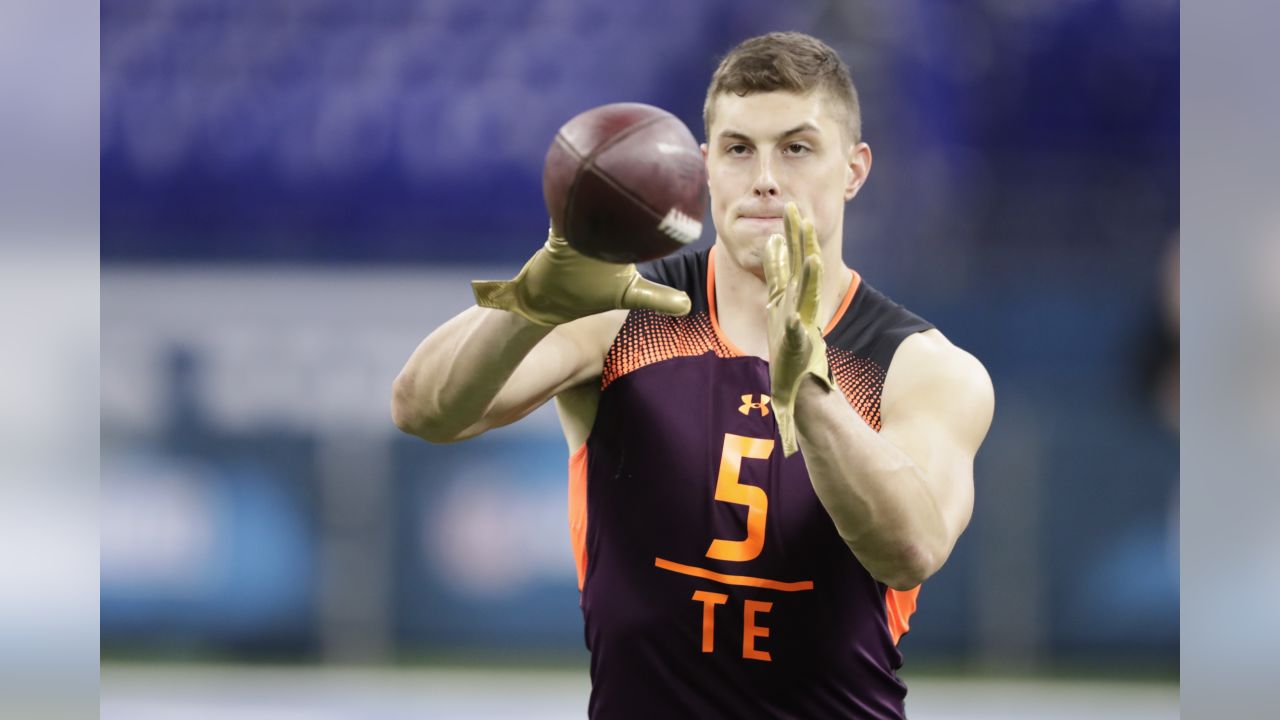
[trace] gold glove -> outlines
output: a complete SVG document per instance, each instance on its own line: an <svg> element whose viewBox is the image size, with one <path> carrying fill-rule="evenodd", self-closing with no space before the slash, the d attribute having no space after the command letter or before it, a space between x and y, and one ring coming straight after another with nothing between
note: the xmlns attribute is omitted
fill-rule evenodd
<svg viewBox="0 0 1280 720"><path fill-rule="evenodd" d="M645 308L670 315L685 315L692 305L686 293L650 281L640 276L633 264L615 264L587 257L571 247L566 240L550 232L546 243L525 265L516 277L508 281L472 281L472 288L478 305L513 312L539 325L552 326L608 310Z"/></svg>
<svg viewBox="0 0 1280 720"><path fill-rule="evenodd" d="M833 385L828 366L825 342L817 322L823 265L812 221L802 220L794 203L787 203L784 215L784 235L772 235L767 242L764 267L768 289L768 327L772 400L785 455L789 457L798 450L794 410L799 387L807 376L813 376L829 391Z"/></svg>

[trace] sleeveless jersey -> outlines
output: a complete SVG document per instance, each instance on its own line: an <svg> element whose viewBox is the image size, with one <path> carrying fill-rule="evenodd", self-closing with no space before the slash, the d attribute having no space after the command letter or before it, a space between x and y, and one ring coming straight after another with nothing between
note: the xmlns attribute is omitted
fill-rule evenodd
<svg viewBox="0 0 1280 720"><path fill-rule="evenodd" d="M671 317L644 310L631 310L606 355L596 420L585 444L570 459L570 528L578 575L592 683L588 712L591 718L903 718L906 689L895 673L903 661L896 644L908 626L918 590L898 592L873 579L847 547L813 490L801 453L785 459L771 406L768 362L739 352L719 330L715 305L714 249L668 257L641 270L650 279L686 291L693 304L688 316ZM881 390L894 351L906 336L933 327L866 284L856 273L840 309L825 330L829 363L839 390L862 418L878 431Z"/></svg>

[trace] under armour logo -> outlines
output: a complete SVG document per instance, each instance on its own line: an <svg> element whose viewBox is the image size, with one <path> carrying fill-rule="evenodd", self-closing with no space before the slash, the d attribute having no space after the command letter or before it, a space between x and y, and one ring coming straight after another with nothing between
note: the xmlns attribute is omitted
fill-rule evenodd
<svg viewBox="0 0 1280 720"><path fill-rule="evenodd" d="M763 418L770 414L769 405L771 398L767 395L760 395L760 402L752 402L753 395L749 394L745 394L741 396L743 404L737 409L744 415L749 415L751 409L759 409Z"/></svg>

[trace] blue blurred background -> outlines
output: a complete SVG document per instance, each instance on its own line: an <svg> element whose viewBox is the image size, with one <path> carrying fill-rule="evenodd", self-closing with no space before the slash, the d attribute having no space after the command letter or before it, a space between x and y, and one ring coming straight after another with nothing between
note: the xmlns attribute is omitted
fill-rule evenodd
<svg viewBox="0 0 1280 720"><path fill-rule="evenodd" d="M1172 678L1178 663L1177 419L1178 5L1170 0L978 0L966 3L801 1L407 0L256 2L229 0L104 0L101 10L102 500L101 644L106 657L351 662L519 657L532 662L586 664L566 519L566 450L553 412L545 408L514 426L456 446L435 447L397 433L388 414L391 381L420 338L470 302L468 279L509 276L541 244L547 223L540 187L542 157L556 129L572 115L603 102L640 101L667 108L703 137L700 111L717 59L743 38L781 28L813 33L839 50L852 69L875 162L868 185L847 210L845 259L871 282L931 321L988 365L998 397L995 423L977 463L975 517L947 566L925 585L904 649L908 664L1001 672L1142 670Z"/></svg>

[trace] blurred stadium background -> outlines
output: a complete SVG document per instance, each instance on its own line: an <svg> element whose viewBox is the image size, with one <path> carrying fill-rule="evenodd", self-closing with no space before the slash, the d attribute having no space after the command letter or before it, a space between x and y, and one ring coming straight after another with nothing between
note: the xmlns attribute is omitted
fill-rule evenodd
<svg viewBox="0 0 1280 720"><path fill-rule="evenodd" d="M1178 4L1170 0L976 0L964 3L719 0L340 1L106 0L101 5L102 446L101 624L103 718L567 717L586 713L586 659L566 522L566 450L551 408L481 439L438 448L399 434L389 420L389 384L420 338L470 302L469 279L510 276L544 238L540 162L557 127L576 112L610 101L645 101L676 113L701 137L701 101L717 58L742 38L780 28L808 31L831 43L851 64L876 162L868 185L847 212L846 259L873 283L932 321L985 362L997 387L997 418L978 461L975 517L947 566L926 584L904 648L912 718L1175 717L1178 673Z"/></svg>

